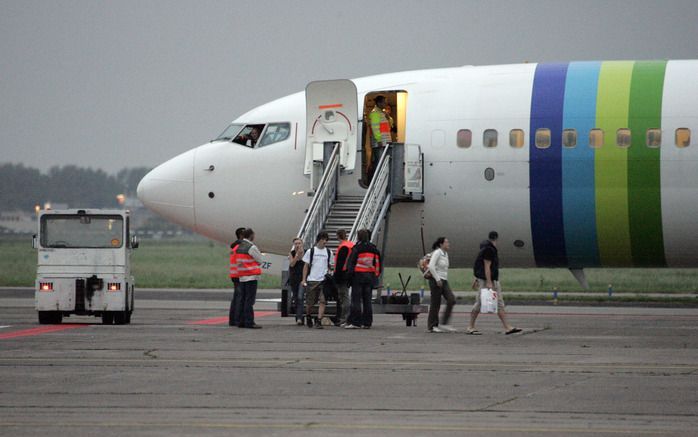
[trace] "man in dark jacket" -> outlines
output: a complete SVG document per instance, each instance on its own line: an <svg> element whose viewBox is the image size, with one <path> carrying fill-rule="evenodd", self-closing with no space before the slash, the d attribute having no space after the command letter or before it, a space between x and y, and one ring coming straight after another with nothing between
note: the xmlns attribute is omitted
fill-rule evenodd
<svg viewBox="0 0 698 437"><path fill-rule="evenodd" d="M239 326L242 310L241 297L239 277L231 271L231 279L234 285L234 291L229 310L229 326ZM244 226L235 230L237 240L230 245L231 251L242 242L242 235L245 230ZM236 268L232 265L234 260L231 260L231 269Z"/></svg>
<svg viewBox="0 0 698 437"><path fill-rule="evenodd" d="M480 249L474 265L474 274L477 280L478 286L478 291L476 294L476 301L471 311L470 322L466 334L477 335L481 333L475 329L475 322L480 312L481 305L480 290L485 288L495 290L497 297L497 313L505 329L506 334L520 333L522 329L511 326L508 322L504 302L502 297L501 288L499 281L499 262L497 246L498 234L496 231L491 231L488 236L488 240L483 241L480 245Z"/></svg>
<svg viewBox="0 0 698 437"><path fill-rule="evenodd" d="M370 329L372 325L372 291L382 271L380 253L374 244L370 242L370 231L363 229L358 232L358 242L352 250L348 262L347 270L352 285L351 312L345 329L355 329L359 328Z"/></svg>

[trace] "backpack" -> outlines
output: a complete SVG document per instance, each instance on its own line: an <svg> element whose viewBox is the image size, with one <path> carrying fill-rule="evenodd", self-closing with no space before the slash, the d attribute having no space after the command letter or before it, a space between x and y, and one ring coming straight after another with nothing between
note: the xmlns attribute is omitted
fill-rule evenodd
<svg viewBox="0 0 698 437"><path fill-rule="evenodd" d="M425 279L429 279L433 278L429 270L429 263L433 252L429 253L428 253L418 260L417 266L422 275Z"/></svg>

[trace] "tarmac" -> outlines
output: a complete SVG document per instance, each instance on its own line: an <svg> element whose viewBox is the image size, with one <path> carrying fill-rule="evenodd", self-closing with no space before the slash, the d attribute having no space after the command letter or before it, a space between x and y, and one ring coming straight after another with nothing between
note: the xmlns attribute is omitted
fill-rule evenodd
<svg viewBox="0 0 698 437"><path fill-rule="evenodd" d="M464 335L469 306L457 305L452 324L462 332L449 334L427 333L425 315L419 318L417 327L407 327L399 315L377 315L371 330L313 329L295 326L292 318L280 318L274 298L261 293L256 308L260 331L228 327L225 293L213 300L206 292L165 290L138 293L131 326L101 326L95 317L69 317L60 325L38 325L31 292L6 288L0 289L0 435L140 436L239 435L264 436L397 435L547 436L698 435L698 308L507 306L512 324L525 330L520 334L506 336L496 316L482 314L477 323L482 336Z"/></svg>

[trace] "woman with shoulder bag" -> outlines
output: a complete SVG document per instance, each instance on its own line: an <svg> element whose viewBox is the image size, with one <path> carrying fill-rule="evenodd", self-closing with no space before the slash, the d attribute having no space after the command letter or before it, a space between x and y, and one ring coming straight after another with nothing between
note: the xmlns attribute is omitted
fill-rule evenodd
<svg viewBox="0 0 698 437"><path fill-rule="evenodd" d="M440 333L445 332L455 332L455 329L448 324L455 304L455 297L448 282L448 273L449 263L448 252L450 247L450 243L448 239L444 237L439 237L433 244L433 251L429 263L429 273L431 277L428 279L431 295L431 301L428 318L428 332ZM443 315L441 325L438 319L442 296L446 301L446 308Z"/></svg>

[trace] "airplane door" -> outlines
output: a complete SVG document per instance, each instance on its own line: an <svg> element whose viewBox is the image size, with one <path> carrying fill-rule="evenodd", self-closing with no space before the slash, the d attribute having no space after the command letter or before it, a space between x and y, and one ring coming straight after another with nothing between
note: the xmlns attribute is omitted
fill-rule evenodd
<svg viewBox="0 0 698 437"><path fill-rule="evenodd" d="M331 80L327 81L315 81L308 84L306 88L306 147L305 174L311 174L314 162L323 161L324 142L341 143L340 156L340 164L344 170L354 170L356 163L358 111L357 90L355 84L349 80Z"/></svg>

